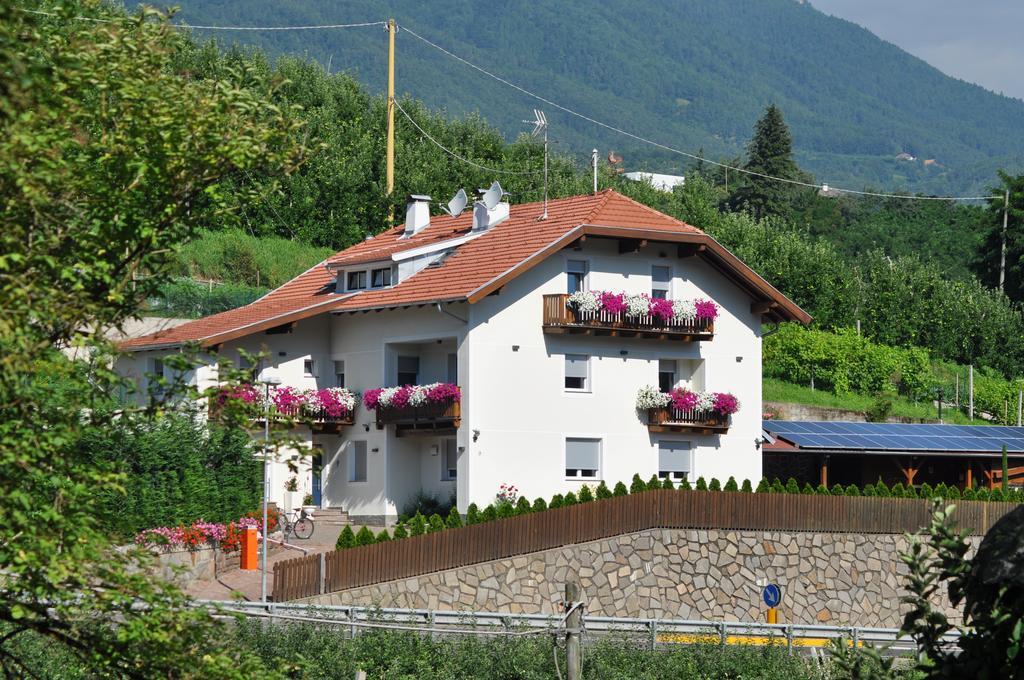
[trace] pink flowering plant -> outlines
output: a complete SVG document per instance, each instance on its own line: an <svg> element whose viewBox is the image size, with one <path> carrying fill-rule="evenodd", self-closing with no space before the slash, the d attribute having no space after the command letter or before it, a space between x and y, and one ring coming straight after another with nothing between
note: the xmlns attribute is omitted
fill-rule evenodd
<svg viewBox="0 0 1024 680"><path fill-rule="evenodd" d="M678 325L694 323L698 321L714 321L719 313L719 306L709 299L685 300L672 300L652 297L644 293L634 294L605 291L579 291L570 295L567 301L568 305L584 316L607 316L612 320L618 320L621 316L630 319L654 318L664 323Z"/></svg>
<svg viewBox="0 0 1024 680"><path fill-rule="evenodd" d="M449 383L432 383L425 385L406 385L397 387L379 388L368 390L363 394L363 405L369 410L375 410L379 408L393 408L398 409L410 406L415 407L428 404L447 403L458 403L461 399L461 392L459 386Z"/></svg>
<svg viewBox="0 0 1024 680"><path fill-rule="evenodd" d="M638 391L636 403L637 408L644 411L657 408L671 408L676 411L687 412L710 413L723 417L730 416L739 410L740 404L737 398L730 393L703 391L694 391L680 387L667 393L651 386L645 386Z"/></svg>
<svg viewBox="0 0 1024 680"><path fill-rule="evenodd" d="M301 390L293 386L270 387L269 394L270 405L277 414L293 418L344 418L354 412L357 399L353 392L344 388L325 388ZM218 388L215 398L215 403L220 409L230 400L240 403L248 416L259 417L267 411L267 405L264 391L257 386L242 384Z"/></svg>
<svg viewBox="0 0 1024 680"><path fill-rule="evenodd" d="M496 495L496 505L515 505L519 496L519 491L516 486L509 484L501 484Z"/></svg>

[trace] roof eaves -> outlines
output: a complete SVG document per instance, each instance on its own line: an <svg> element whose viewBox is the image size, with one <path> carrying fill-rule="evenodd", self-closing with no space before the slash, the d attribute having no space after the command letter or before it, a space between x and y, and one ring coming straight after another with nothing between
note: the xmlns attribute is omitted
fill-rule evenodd
<svg viewBox="0 0 1024 680"><path fill-rule="evenodd" d="M523 273L542 261L551 254L575 240L581 233L582 225L573 228L547 245L533 253L513 266L468 293L465 297L470 303L474 304L510 280Z"/></svg>

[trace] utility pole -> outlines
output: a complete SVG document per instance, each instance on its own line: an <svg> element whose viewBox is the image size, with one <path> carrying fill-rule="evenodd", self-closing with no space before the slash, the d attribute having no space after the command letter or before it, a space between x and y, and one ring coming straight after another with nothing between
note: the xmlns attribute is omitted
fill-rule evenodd
<svg viewBox="0 0 1024 680"><path fill-rule="evenodd" d="M598 149L592 149L592 159L593 181L593 192L595 195L598 191Z"/></svg>
<svg viewBox="0 0 1024 680"><path fill-rule="evenodd" d="M566 618L566 636L567 676L568 680L581 680L581 643L580 639L582 618L579 585L574 581L568 581L565 586L565 606L569 612Z"/></svg>
<svg viewBox="0 0 1024 680"><path fill-rule="evenodd" d="M1004 210L1001 237L1000 269L999 276L999 288L1000 292L1004 292L1006 258L1007 240L1008 219L1009 197L1010 193L1007 189L1004 196Z"/></svg>
<svg viewBox="0 0 1024 680"><path fill-rule="evenodd" d="M394 208L390 200L394 190L395 129L395 38L397 31L396 21L392 18L387 21L388 43L388 71L387 116L386 167L386 191L389 201L389 225L393 225L394 219Z"/></svg>
<svg viewBox="0 0 1024 680"><path fill-rule="evenodd" d="M974 416L974 380L973 363L969 367L968 381L969 399L969 417L973 422Z"/></svg>
<svg viewBox="0 0 1024 680"><path fill-rule="evenodd" d="M1022 416L1024 416L1024 390L1018 390L1017 411L1017 427L1022 427Z"/></svg>

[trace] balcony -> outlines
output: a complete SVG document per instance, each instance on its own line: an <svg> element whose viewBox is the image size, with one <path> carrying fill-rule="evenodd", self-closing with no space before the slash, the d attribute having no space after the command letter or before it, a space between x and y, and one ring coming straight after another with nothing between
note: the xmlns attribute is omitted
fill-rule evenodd
<svg viewBox="0 0 1024 680"><path fill-rule="evenodd" d="M402 387L368 390L364 395L364 406L376 411L376 427L381 430L387 425L394 425L397 436L414 435L437 436L455 434L461 423L461 391L455 384L437 383L431 385L415 386L407 385Z"/></svg>
<svg viewBox="0 0 1024 680"><path fill-rule="evenodd" d="M679 410L671 406L666 407L647 409L648 428L650 432L659 433L671 432L675 433L712 434L726 434L729 429L729 416L724 416L710 410Z"/></svg>
<svg viewBox="0 0 1024 680"><path fill-rule="evenodd" d="M571 304L569 294L548 294L543 296L543 332L551 334L581 334L597 336L649 338L663 340L671 339L687 342L710 340L714 337L714 318L697 318L687 321L675 318L666 319L652 314L629 316L623 311L613 313L602 309L594 311L582 311L575 305Z"/></svg>
<svg viewBox="0 0 1024 680"><path fill-rule="evenodd" d="M246 384L230 387L221 387L208 399L210 419L220 418L229 401L234 402L237 415L262 424L269 412L272 424L307 425L316 433L338 433L343 428L354 424L355 395L345 388L328 388L301 391L292 387L272 387L269 391L270 404L266 404L266 394L260 387Z"/></svg>

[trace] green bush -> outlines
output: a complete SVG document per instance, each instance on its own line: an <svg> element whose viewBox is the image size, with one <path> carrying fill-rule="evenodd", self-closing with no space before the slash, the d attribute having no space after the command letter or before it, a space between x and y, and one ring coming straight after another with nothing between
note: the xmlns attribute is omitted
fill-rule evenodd
<svg viewBox="0 0 1024 680"><path fill-rule="evenodd" d="M540 512L548 509L548 505L546 501L542 498L538 497L534 502L532 506L533 512Z"/></svg>
<svg viewBox="0 0 1024 680"><path fill-rule="evenodd" d="M516 513L516 508L511 502L499 502L495 507L497 517L502 518L513 517Z"/></svg>
<svg viewBox="0 0 1024 680"><path fill-rule="evenodd" d="M834 496L840 496L847 495L844 487L840 484L836 483L832 488L830 493Z"/></svg>
<svg viewBox="0 0 1024 680"><path fill-rule="evenodd" d="M723 488L724 491L735 492L739 490L739 488L736 479L732 476L730 476L725 484Z"/></svg>
<svg viewBox="0 0 1024 680"><path fill-rule="evenodd" d="M350 526L346 525L340 533L335 546L335 550L342 550L354 547L356 546L356 535Z"/></svg>
<svg viewBox="0 0 1024 680"><path fill-rule="evenodd" d="M662 480L661 487L664 490L673 490L675 488L670 476L666 476L664 480Z"/></svg>
<svg viewBox="0 0 1024 680"><path fill-rule="evenodd" d="M926 482L920 486L919 495L921 498L930 499L936 497L935 490L931 486L931 485Z"/></svg>
<svg viewBox="0 0 1024 680"><path fill-rule="evenodd" d="M809 482L805 482L804 486L800 489L800 493L804 495L815 495L815 489Z"/></svg>
<svg viewBox="0 0 1024 680"><path fill-rule="evenodd" d="M400 523L395 526L393 536L393 540L398 540L408 538L409 534L405 524L404 523Z"/></svg>
<svg viewBox="0 0 1024 680"><path fill-rule="evenodd" d="M427 525L427 533L434 533L442 531L446 528L445 522L441 515L435 513L430 516Z"/></svg>
<svg viewBox="0 0 1024 680"><path fill-rule="evenodd" d="M602 499L611 498L613 494L612 493L603 480L597 486L595 494L597 499Z"/></svg>
<svg viewBox="0 0 1024 680"><path fill-rule="evenodd" d="M463 526L462 518L457 508L453 506L448 515L445 522L447 528L458 528Z"/></svg>
<svg viewBox="0 0 1024 680"><path fill-rule="evenodd" d="M990 501L991 493L989 489L985 487L980 487L975 493L977 500L982 501Z"/></svg>
<svg viewBox="0 0 1024 680"><path fill-rule="evenodd" d="M391 540L391 536L386 529L382 529L377 535L375 541L377 543L382 543L387 542Z"/></svg>
<svg viewBox="0 0 1024 680"><path fill-rule="evenodd" d="M564 497L562 505L564 507L578 504L579 502L576 494L570 491Z"/></svg>
<svg viewBox="0 0 1024 680"><path fill-rule="evenodd" d="M703 476L697 478L697 480L695 485L695 489L699 491L708 491L708 486Z"/></svg>
<svg viewBox="0 0 1024 680"><path fill-rule="evenodd" d="M792 494L800 494L800 488L798 483L794 478L790 477L787 481L785 488L785 493Z"/></svg>
<svg viewBox="0 0 1024 680"><path fill-rule="evenodd" d="M417 536L425 534L427 531L427 520L421 513L417 512L408 523L409 527L409 532L411 536Z"/></svg>
<svg viewBox="0 0 1024 680"><path fill-rule="evenodd" d="M886 422L892 413L894 405L894 400L891 394L878 393L869 407L865 410L865 420L868 422L875 422L877 423Z"/></svg>
<svg viewBox="0 0 1024 680"><path fill-rule="evenodd" d="M766 478L762 478L759 482L757 487L754 493L769 493L771 489L771 485Z"/></svg>
<svg viewBox="0 0 1024 680"><path fill-rule="evenodd" d="M564 498L562 494L555 494L551 499L551 500L548 504L548 509L554 509L562 507L564 502Z"/></svg>
<svg viewBox="0 0 1024 680"><path fill-rule="evenodd" d="M851 484L846 487L844 491L844 495L851 496L858 496L862 495L856 485Z"/></svg>
<svg viewBox="0 0 1024 680"><path fill-rule="evenodd" d="M647 486L638 474L634 474L629 488L629 492L633 494L641 493L647 490Z"/></svg>
<svg viewBox="0 0 1024 680"><path fill-rule="evenodd" d="M372 531L367 526L362 526L355 536L355 540L356 546L363 546L370 545L376 542L376 539Z"/></svg>
<svg viewBox="0 0 1024 680"><path fill-rule="evenodd" d="M479 509L476 503L470 503L467 507L466 524L469 525L477 524L481 521Z"/></svg>
<svg viewBox="0 0 1024 680"><path fill-rule="evenodd" d="M519 497L515 506L516 514L527 514L533 511L530 502L524 497Z"/></svg>
<svg viewBox="0 0 1024 680"><path fill-rule="evenodd" d="M1001 502L1005 500L1004 491L998 486L991 490L990 491L990 496L989 500L996 502Z"/></svg>
<svg viewBox="0 0 1024 680"><path fill-rule="evenodd" d="M692 490L691 484L687 478L685 478L678 484L678 489L688 491Z"/></svg>
<svg viewBox="0 0 1024 680"><path fill-rule="evenodd" d="M750 479L744 479L741 489L740 489L742 493L752 493L753 491L752 485Z"/></svg>
<svg viewBox="0 0 1024 680"><path fill-rule="evenodd" d="M712 479L708 486L708 491L714 491L719 492L722 490L720 482L717 478L712 478Z"/></svg>
<svg viewBox="0 0 1024 680"><path fill-rule="evenodd" d="M498 514L497 510L493 504L490 504L482 511L480 516L481 522L487 522L492 521L498 518Z"/></svg>
<svg viewBox="0 0 1024 680"><path fill-rule="evenodd" d="M863 487L862 495L866 497L877 497L876 489L874 485L869 483Z"/></svg>
<svg viewBox="0 0 1024 680"><path fill-rule="evenodd" d="M585 485L580 488L578 499L580 503L584 503L591 502L595 500L593 492L590 490L589 486Z"/></svg>
<svg viewBox="0 0 1024 680"><path fill-rule="evenodd" d="M831 494L828 488L825 484L819 484L813 492L818 495L827 496Z"/></svg>
<svg viewBox="0 0 1024 680"><path fill-rule="evenodd" d="M198 318L226 311L249 304L269 292L268 288L243 285L232 283L212 285L187 279L181 279L161 286L157 296L146 301L147 315L156 316L187 318Z"/></svg>
<svg viewBox="0 0 1024 680"><path fill-rule="evenodd" d="M875 484L875 492L878 497L891 497L892 495L889 489L880 476Z"/></svg>
<svg viewBox="0 0 1024 680"><path fill-rule="evenodd" d="M963 491L962 496L964 500L977 500L976 491L972 488L968 488Z"/></svg>
<svg viewBox="0 0 1024 680"><path fill-rule="evenodd" d="M613 490L613 495L617 497L626 495L630 492L622 481L616 483Z"/></svg>
<svg viewBox="0 0 1024 680"><path fill-rule="evenodd" d="M786 487L784 486L779 478L776 478L772 481L769 492L772 493L776 493L780 494L787 493Z"/></svg>
<svg viewBox="0 0 1024 680"><path fill-rule="evenodd" d="M647 485L647 490L657 490L662 488L662 482L659 478L657 474L652 474L652 477L648 480Z"/></svg>

